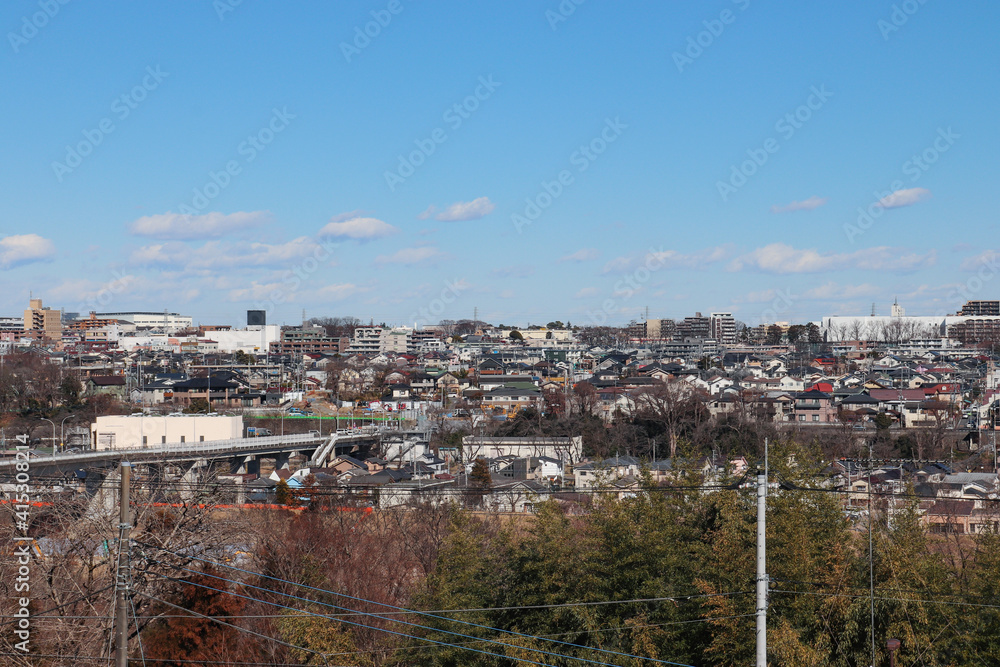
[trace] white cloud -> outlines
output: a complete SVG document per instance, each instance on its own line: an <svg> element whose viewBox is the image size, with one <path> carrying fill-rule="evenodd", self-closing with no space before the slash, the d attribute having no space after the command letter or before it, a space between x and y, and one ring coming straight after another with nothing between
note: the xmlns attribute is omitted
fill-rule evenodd
<svg viewBox="0 0 1000 667"><path fill-rule="evenodd" d="M419 246L421 247L404 248L391 255L379 255L375 260L376 263L381 265L390 264L410 265L424 263L430 263L444 258L445 254L435 247L429 246Z"/></svg>
<svg viewBox="0 0 1000 667"><path fill-rule="evenodd" d="M492 271L492 275L498 278L522 278L529 277L535 273L535 266L525 264L523 265L515 265L499 268Z"/></svg>
<svg viewBox="0 0 1000 667"><path fill-rule="evenodd" d="M245 267L259 267L289 265L311 257L323 265L332 266L334 262L328 248L307 237L300 237L285 243L273 244L244 241L240 242L210 241L197 248L178 242L172 242L143 246L132 253L131 260L133 264L184 267L188 270L237 269Z"/></svg>
<svg viewBox="0 0 1000 667"><path fill-rule="evenodd" d="M584 248L560 258L559 262L582 262L597 259L599 253L596 249Z"/></svg>
<svg viewBox="0 0 1000 667"><path fill-rule="evenodd" d="M884 246L864 249L850 253L822 253L813 249L797 249L782 243L773 243L736 258L727 267L729 271L753 270L778 274L811 273L826 271L852 269L882 271L910 271L931 266L936 262L936 252L932 250L927 254L905 253L899 249Z"/></svg>
<svg viewBox="0 0 1000 667"><path fill-rule="evenodd" d="M480 197L468 202L457 202L448 206L442 211L433 216L436 220L449 222L454 221L468 221L481 219L490 213L495 209L495 204L490 201L488 197ZM436 210L433 205L420 215L429 217Z"/></svg>
<svg viewBox="0 0 1000 667"><path fill-rule="evenodd" d="M596 296L599 292L598 288L592 287L587 287L581 289L575 293L574 298L586 298Z"/></svg>
<svg viewBox="0 0 1000 667"><path fill-rule="evenodd" d="M365 291L352 283L329 284L317 290L316 296L325 300L329 300L338 301L343 300L360 292Z"/></svg>
<svg viewBox="0 0 1000 667"><path fill-rule="evenodd" d="M831 281L820 286L806 290L802 295L802 298L818 300L835 300L852 299L863 297L875 296L881 293L881 289L874 285L867 283L859 285L840 285Z"/></svg>
<svg viewBox="0 0 1000 667"><path fill-rule="evenodd" d="M650 270L683 268L696 269L720 261L725 258L730 251L729 246L718 246L691 253L681 253L675 250L653 249L642 255L621 256L608 261L602 269L602 273L623 272L630 271L644 265Z"/></svg>
<svg viewBox="0 0 1000 667"><path fill-rule="evenodd" d="M418 215L418 219L425 220L429 219L435 214L437 210L436 206L432 204L428 206L428 208Z"/></svg>
<svg viewBox="0 0 1000 667"><path fill-rule="evenodd" d="M386 237L398 233L399 229L383 221L368 217L355 217L340 221L341 216L337 216L324 226L319 232L319 237L340 237L358 240L368 240Z"/></svg>
<svg viewBox="0 0 1000 667"><path fill-rule="evenodd" d="M197 215L183 215L170 212L139 218L130 224L130 232L135 235L166 239L189 240L197 239L218 238L228 233L243 231L258 227L271 221L272 217L269 211L227 213L213 212Z"/></svg>
<svg viewBox="0 0 1000 667"><path fill-rule="evenodd" d="M515 290L505 289L498 294L499 298L506 299L511 299L517 296Z"/></svg>
<svg viewBox="0 0 1000 667"><path fill-rule="evenodd" d="M1000 258L996 250L989 249L966 258L961 262L959 268L964 271L977 271L985 267L989 270L996 272L998 262Z"/></svg>
<svg viewBox="0 0 1000 667"><path fill-rule="evenodd" d="M32 233L28 234L7 236L0 239L0 267L7 269L22 265L45 260L51 258L55 253L55 247L51 240Z"/></svg>
<svg viewBox="0 0 1000 667"><path fill-rule="evenodd" d="M926 188L919 188L904 189L895 191L878 201L877 205L884 209L903 207L912 205L931 197L931 192Z"/></svg>
<svg viewBox="0 0 1000 667"><path fill-rule="evenodd" d="M793 201L786 205L782 206L775 205L771 207L771 213L782 213L816 209L826 204L829 199L813 196L801 201Z"/></svg>

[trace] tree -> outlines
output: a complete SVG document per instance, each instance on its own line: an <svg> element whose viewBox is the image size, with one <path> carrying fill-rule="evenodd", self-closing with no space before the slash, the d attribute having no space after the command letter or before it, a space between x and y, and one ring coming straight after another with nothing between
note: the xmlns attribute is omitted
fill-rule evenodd
<svg viewBox="0 0 1000 667"><path fill-rule="evenodd" d="M768 345L779 345L781 342L783 333L781 327L775 323L767 327L765 342Z"/></svg>
<svg viewBox="0 0 1000 667"><path fill-rule="evenodd" d="M786 335L789 343L794 344L798 342L806 331L806 327L798 324L789 326Z"/></svg>
<svg viewBox="0 0 1000 667"><path fill-rule="evenodd" d="M212 411L209 402L203 398L196 398L191 400L188 406L183 411L184 413L193 414L206 414Z"/></svg>
<svg viewBox="0 0 1000 667"><path fill-rule="evenodd" d="M475 460L470 473L470 478L479 489L484 490L489 490L492 486L492 476L488 465L485 459L481 457Z"/></svg>
<svg viewBox="0 0 1000 667"><path fill-rule="evenodd" d="M704 402L705 395L686 382L677 380L670 380L636 393L632 410L633 416L640 425L643 421L658 428L658 432L666 435L671 459L675 456L680 437L686 432L692 431L709 417Z"/></svg>
<svg viewBox="0 0 1000 667"><path fill-rule="evenodd" d="M194 661L212 661L231 656L238 651L242 636L235 628L220 624L204 617L238 617L242 610L242 598L228 594L229 585L213 567L207 565L201 574L185 575L191 583L184 583L174 595L170 605L159 604L157 611L170 617L154 622L143 634L144 649L153 656L170 656L165 660L157 660L157 664L173 667L184 667ZM178 614L178 608L191 611L200 616Z"/></svg>
<svg viewBox="0 0 1000 667"><path fill-rule="evenodd" d="M288 484L285 480L279 480L276 486L275 493L275 502L280 505L290 505L293 501L293 496L290 488Z"/></svg>
<svg viewBox="0 0 1000 667"><path fill-rule="evenodd" d="M512 330L509 335L510 340L523 341L524 339L523 335L517 330Z"/></svg>
<svg viewBox="0 0 1000 667"><path fill-rule="evenodd" d="M74 373L67 373L60 384L60 393L63 404L68 407L77 405L83 391L83 387L80 381Z"/></svg>

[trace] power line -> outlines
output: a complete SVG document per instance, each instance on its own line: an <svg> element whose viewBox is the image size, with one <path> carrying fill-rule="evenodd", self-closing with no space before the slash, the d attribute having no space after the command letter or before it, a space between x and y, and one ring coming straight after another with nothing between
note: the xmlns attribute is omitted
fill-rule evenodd
<svg viewBox="0 0 1000 667"><path fill-rule="evenodd" d="M513 647L543 654L561 657L593 664L609 666L610 664L536 648L523 647L485 638L478 638L468 635L439 628L434 628L398 619L386 618L375 613L356 612L370 617L397 623L433 632L438 632L476 641L497 644L508 648ZM615 654L665 664L693 667L679 663L635 656L613 651L545 638L537 635L532 635L480 625L464 621L442 617L436 617L451 621L483 628L506 634L510 634L533 639L541 639L551 642L598 652ZM339 609L354 611L344 607L253 585L234 581L226 578L154 560L172 567L219 579L234 584L280 595L294 599ZM340 618L332 619L342 623L346 623L380 631L393 632L383 628L355 623ZM164 578L213 590L218 590L211 587L181 579L176 579L164 576ZM387 604L355 598L330 591L324 591L334 595L338 595L379 605L393 607ZM275 604L265 601L250 597L249 599L268 604ZM308 588L313 588L302 584L294 584L294 582L284 582ZM416 637L423 641L434 641L423 637ZM324 615L311 613L311 615L328 618ZM274 578L264 575L256 575L267 578ZM452 646L460 646L457 644L446 644ZM221 591L236 595L229 591ZM417 614L422 612L411 612Z"/></svg>
<svg viewBox="0 0 1000 667"><path fill-rule="evenodd" d="M407 609L386 603L382 603L337 592L310 586L254 572L223 563L218 563L204 559L177 554L161 547L151 547L173 555L223 567L241 572L246 574L341 597L356 601L387 607L395 610L462 624L493 631L531 638L539 638L536 636L465 621L439 616L432 613ZM657 663L677 665L670 661L656 660L615 651L583 646L557 640L547 640L552 642L579 648L586 648L600 652L638 659L650 660ZM290 597L298 597L293 595L246 584L241 584ZM168 566L201 574L187 568L164 562ZM423 627L409 622L392 619L385 619L396 622ZM326 603L321 603L331 607L353 611L346 608ZM206 575L234 583L238 583L216 575ZM458 633L437 629L436 631L465 636ZM306 598L298 598L312 602L317 602ZM375 616L379 618L385 618L382 616Z"/></svg>
<svg viewBox="0 0 1000 667"><path fill-rule="evenodd" d="M230 627L238 631L253 635L285 646L291 648L319 655L325 658L327 654L286 642L276 638L228 623L217 618L193 611L151 595L141 591L137 591L137 593L149 599L154 601L188 613L193 616L203 618L225 626Z"/></svg>
<svg viewBox="0 0 1000 667"><path fill-rule="evenodd" d="M507 658L507 656L456 644L452 644L414 635L340 619L336 618L337 622L427 642L438 645L466 650L494 657ZM263 600L233 592L215 588L181 579L163 576L164 579L195 586L245 599L286 609L297 613L327 619L323 615L285 605L275 602ZM520 661L544 667L555 667L555 666L521 657ZM478 640L499 644L507 648L523 648L490 640ZM601 665L607 664L583 659L577 659L583 661ZM300 598L306 601L322 605L326 604L317 601ZM561 654L553 654L563 657L571 657ZM282 594L291 597L298 597L287 594Z"/></svg>

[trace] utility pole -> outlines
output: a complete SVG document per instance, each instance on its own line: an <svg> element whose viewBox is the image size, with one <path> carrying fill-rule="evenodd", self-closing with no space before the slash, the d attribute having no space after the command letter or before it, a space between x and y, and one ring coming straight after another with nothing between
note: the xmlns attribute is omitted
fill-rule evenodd
<svg viewBox="0 0 1000 667"><path fill-rule="evenodd" d="M117 573L117 589L115 635L116 639L115 662L116 667L128 667L128 658L127 653L128 639L127 606L128 602L127 585L129 577L127 575L128 559L122 555L128 548L130 537L131 520L130 505L130 482L131 464L123 461L120 465L120 519L119 528L120 534Z"/></svg>
<svg viewBox="0 0 1000 667"><path fill-rule="evenodd" d="M766 570L766 517L767 467L767 446L765 440L765 462L763 470L758 469L757 482L757 538L756 561L756 667L767 667L767 610L768 578Z"/></svg>

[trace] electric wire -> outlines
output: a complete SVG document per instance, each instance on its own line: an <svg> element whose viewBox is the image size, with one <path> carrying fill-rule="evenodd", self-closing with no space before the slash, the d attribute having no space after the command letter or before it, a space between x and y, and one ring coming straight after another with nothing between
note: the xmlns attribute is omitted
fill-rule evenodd
<svg viewBox="0 0 1000 667"><path fill-rule="evenodd" d="M607 666L611 664L572 656L565 654L553 652L535 648L522 647L489 639L477 638L473 636L446 630L439 628L434 628L398 619L386 618L373 612L359 612L366 616L386 620L421 629L455 636L482 642L497 644L508 648L512 647L534 652L595 664ZM684 667L691 667L679 663L635 656L618 652L575 644L552 639L546 639L537 635L531 635L498 629L471 623L444 618L446 620L473 625L506 634L521 636L532 639L542 639L556 643L598 652L620 655L670 665L680 665ZM303 597L245 583L238 582L222 577L159 561L153 561L179 569L189 571L199 575L212 577L234 584L280 595L294 599L339 609L348 609L348 608ZM225 591L182 579L173 578L160 575L164 578L195 586L199 586L212 590L217 590L235 595L240 595L229 591ZM330 619L332 620L377 630L391 632L386 629L373 626L355 623L340 618ZM257 598L249 597L249 599L268 604L275 604ZM377 605L392 606L372 601L365 601ZM312 615L324 618L329 618L324 615L311 613ZM423 637L415 637L423 641L433 641ZM329 591L325 591L335 595L343 595ZM446 644L450 646L459 646L459 644ZM267 575L258 575L264 577Z"/></svg>
<svg viewBox="0 0 1000 667"><path fill-rule="evenodd" d="M247 570L223 563L219 563L193 557L182 556L160 547L153 547L175 556L192 559L238 571L244 574L264 578L283 583L364 603L373 604L403 612L458 623L492 631L527 637L538 638L534 636L475 623L441 616L432 613L406 609L398 606L374 601L286 580ZM578 648L586 648L600 652L638 659L644 659L665 664L678 664L667 661L655 660L609 650L593 648L556 640L548 640L553 642ZM162 563L169 566L197 573L196 571L169 563ZM396 619L385 619L402 623L407 623ZM346 608L336 606L331 604L330 606L346 610ZM287 596L296 597L286 593L279 593ZM270 589L260 589L272 592L277 592ZM220 579L227 580L223 577L215 577ZM449 632L439 629L440 632ZM384 616L375 616L380 618Z"/></svg>

